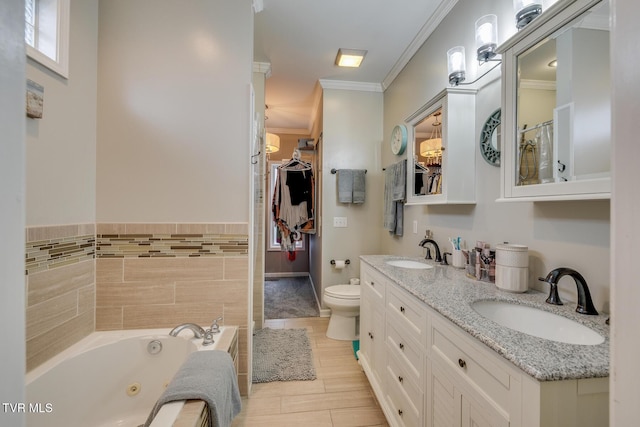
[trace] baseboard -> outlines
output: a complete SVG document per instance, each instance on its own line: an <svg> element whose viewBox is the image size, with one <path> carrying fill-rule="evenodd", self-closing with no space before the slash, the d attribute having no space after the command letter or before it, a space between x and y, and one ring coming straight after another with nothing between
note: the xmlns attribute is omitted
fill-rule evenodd
<svg viewBox="0 0 640 427"><path fill-rule="evenodd" d="M309 279L311 283L313 292L320 315L320 317L328 317L322 315L323 310L320 303L320 299L318 297L313 279L311 275L309 273Z"/></svg>
<svg viewBox="0 0 640 427"><path fill-rule="evenodd" d="M278 278L297 277L305 277L310 276L308 272L278 272L276 273L264 273L264 277L267 278Z"/></svg>

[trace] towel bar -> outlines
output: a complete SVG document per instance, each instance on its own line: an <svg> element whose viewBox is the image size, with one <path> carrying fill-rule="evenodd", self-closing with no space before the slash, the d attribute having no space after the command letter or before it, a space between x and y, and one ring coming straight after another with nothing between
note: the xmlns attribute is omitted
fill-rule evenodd
<svg viewBox="0 0 640 427"><path fill-rule="evenodd" d="M332 173L330 174L336 174L338 170L334 168L332 168L330 172ZM366 175L367 171L365 168L365 171L364 169Z"/></svg>

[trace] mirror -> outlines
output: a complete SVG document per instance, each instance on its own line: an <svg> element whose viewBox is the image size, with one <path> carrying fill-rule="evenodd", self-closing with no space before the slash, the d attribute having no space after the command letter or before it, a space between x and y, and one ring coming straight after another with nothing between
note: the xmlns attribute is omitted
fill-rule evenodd
<svg viewBox="0 0 640 427"><path fill-rule="evenodd" d="M416 124L413 129L414 133L414 167L413 196L442 194L442 156L443 152L442 139L442 107L440 107L430 113Z"/></svg>
<svg viewBox="0 0 640 427"><path fill-rule="evenodd" d="M609 1L602 1L580 16L547 36L516 56L516 94L515 177L515 186L526 186L603 178L610 176L611 104L609 50Z"/></svg>

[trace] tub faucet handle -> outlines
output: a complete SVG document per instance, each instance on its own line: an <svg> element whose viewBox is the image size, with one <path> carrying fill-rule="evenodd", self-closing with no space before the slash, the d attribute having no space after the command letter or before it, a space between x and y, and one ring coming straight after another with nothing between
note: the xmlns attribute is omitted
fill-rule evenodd
<svg viewBox="0 0 640 427"><path fill-rule="evenodd" d="M220 326L218 323L218 322L223 320L223 318L222 316L215 319L214 320L210 329L211 333L216 334L220 333Z"/></svg>

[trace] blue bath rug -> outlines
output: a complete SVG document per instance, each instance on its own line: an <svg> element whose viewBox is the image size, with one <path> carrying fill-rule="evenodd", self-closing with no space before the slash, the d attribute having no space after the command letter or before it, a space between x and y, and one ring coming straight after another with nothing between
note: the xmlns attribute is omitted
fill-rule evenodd
<svg viewBox="0 0 640 427"><path fill-rule="evenodd" d="M358 360L358 356L357 353L359 350L359 344L360 344L359 340L354 340L353 342L352 340L352 345L354 353L356 360Z"/></svg>

